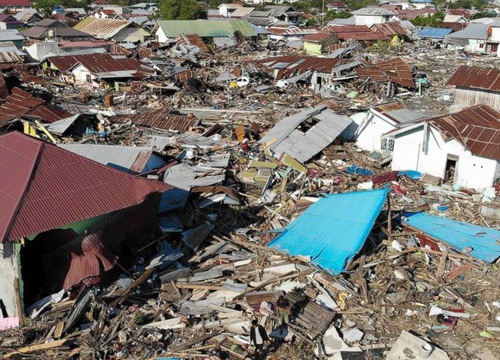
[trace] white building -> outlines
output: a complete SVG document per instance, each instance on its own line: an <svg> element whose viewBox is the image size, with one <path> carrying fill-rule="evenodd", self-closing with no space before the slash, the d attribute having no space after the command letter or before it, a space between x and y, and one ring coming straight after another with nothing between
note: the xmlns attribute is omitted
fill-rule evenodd
<svg viewBox="0 0 500 360"><path fill-rule="evenodd" d="M397 13L393 11L380 7L367 7L351 12L355 19L355 25L365 25L370 27L374 24L378 24L383 23L390 21L398 21Z"/></svg>
<svg viewBox="0 0 500 360"><path fill-rule="evenodd" d="M407 123L423 118L423 114L411 110L407 108L400 102L389 102L391 103L382 104L370 109L366 112L358 113L351 116L357 126L354 137L356 141L356 145L362 149L367 151L392 152L392 143L388 143L382 142L382 136L387 133L396 129L400 126Z"/></svg>
<svg viewBox="0 0 500 360"><path fill-rule="evenodd" d="M492 185L500 176L500 113L486 105L478 105L463 110L457 113L426 119L391 132L385 135L385 139L393 141L394 145L392 164L392 170L396 171L407 170L414 170L441 178L467 188L483 189ZM467 119L474 119L474 124L470 123Z"/></svg>
<svg viewBox="0 0 500 360"><path fill-rule="evenodd" d="M219 11L219 15L223 17L230 17L233 12L237 10L236 9L243 7L241 4L234 4L230 3L232 4L222 4L218 6Z"/></svg>

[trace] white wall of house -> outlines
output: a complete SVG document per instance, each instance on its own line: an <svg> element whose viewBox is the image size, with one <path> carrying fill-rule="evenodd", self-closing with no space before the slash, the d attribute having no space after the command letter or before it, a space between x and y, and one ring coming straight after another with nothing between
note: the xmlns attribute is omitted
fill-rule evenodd
<svg viewBox="0 0 500 360"><path fill-rule="evenodd" d="M358 126L355 137L357 146L366 151L381 151L381 136L395 129L396 125L395 123L381 114L380 114L371 110L367 112L355 114L350 116Z"/></svg>
<svg viewBox="0 0 500 360"><path fill-rule="evenodd" d="M475 53L485 53L486 51L486 40L468 39L469 43L466 47L465 45L465 50Z"/></svg>
<svg viewBox="0 0 500 360"><path fill-rule="evenodd" d="M0 297L6 309L8 317L17 317L19 313L16 298L17 298L14 284L17 281L19 272L17 258L15 254L14 246L14 242L7 242L0 245ZM0 319L2 316L1 311L0 313Z"/></svg>
<svg viewBox="0 0 500 360"><path fill-rule="evenodd" d="M167 42L168 38L162 28L161 29L160 25L154 34L154 36L159 43L163 43Z"/></svg>
<svg viewBox="0 0 500 360"><path fill-rule="evenodd" d="M394 142L394 149L392 163L391 167L393 171L414 170L444 179L445 178L446 166L449 155L458 158L455 171L454 183L459 184L464 187L481 189L492 185L500 171L498 162L494 160L478 157L471 154L464 146L454 139L445 142L438 130L431 126L425 128L423 125L396 136Z"/></svg>
<svg viewBox="0 0 500 360"><path fill-rule="evenodd" d="M396 18L395 16L370 15L354 15L355 19L355 25L365 25L369 27L370 27L374 24L379 24L384 23Z"/></svg>
<svg viewBox="0 0 500 360"><path fill-rule="evenodd" d="M74 77L76 85L77 84L89 84L93 82L96 78L89 70L82 65L80 65L82 64L78 65L71 71Z"/></svg>

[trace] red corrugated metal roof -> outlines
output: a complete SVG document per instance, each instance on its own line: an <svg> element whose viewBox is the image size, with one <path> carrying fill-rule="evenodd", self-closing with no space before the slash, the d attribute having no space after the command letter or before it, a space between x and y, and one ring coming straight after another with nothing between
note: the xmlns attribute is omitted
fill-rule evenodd
<svg viewBox="0 0 500 360"><path fill-rule="evenodd" d="M381 24L374 24L371 28L374 32L379 32L384 35L389 36L402 35L406 35L407 37L411 33L398 22L396 21L390 21L392 22L388 22Z"/></svg>
<svg viewBox="0 0 500 360"><path fill-rule="evenodd" d="M23 115L39 116L43 122L51 123L58 120L71 116L71 114L65 111L56 109L47 105L43 100L35 97L23 90L17 87L12 89L12 93L7 97L7 101L0 107L0 123L14 119Z"/></svg>
<svg viewBox="0 0 500 360"><path fill-rule="evenodd" d="M408 64L402 59L398 57L380 63L372 66L361 68L356 68L355 70L359 78L369 78L376 82L384 82L390 80L395 83L410 88L414 88L415 86L411 70Z"/></svg>
<svg viewBox="0 0 500 360"><path fill-rule="evenodd" d="M448 85L467 88L478 89L493 91L500 91L500 69L491 69L476 67L472 67L465 65L461 65L453 75L448 82Z"/></svg>
<svg viewBox="0 0 500 360"><path fill-rule="evenodd" d="M108 72L128 70L139 70L141 67L141 63L135 59L125 58L120 58L116 59L112 55L104 53L98 53L94 54L90 54L71 56L62 56L50 57L49 60L56 66L59 71L64 72L68 71L73 68L77 63L81 64L91 72L94 73Z"/></svg>
<svg viewBox="0 0 500 360"><path fill-rule="evenodd" d="M101 215L142 203L149 194L161 192L171 189L170 185L133 176L82 157L58 147L16 132L12 132L0 137L0 152L2 160L0 164L0 233L0 242L11 241Z"/></svg>
<svg viewBox="0 0 500 360"><path fill-rule="evenodd" d="M0 74L0 99L2 99L2 100L7 98L9 94L8 91L4 76L2 75L4 74Z"/></svg>
<svg viewBox="0 0 500 360"><path fill-rule="evenodd" d="M209 53L211 51L201 37L197 34L181 34L181 42L185 44L189 44L195 46L199 48L201 52L205 53Z"/></svg>
<svg viewBox="0 0 500 360"><path fill-rule="evenodd" d="M482 104L465 109L457 113L433 118L426 120L432 123L441 130L446 139L454 138L470 150L473 155L496 160L500 160L500 113L487 105Z"/></svg>
<svg viewBox="0 0 500 360"><path fill-rule="evenodd" d="M26 0L0 0L0 6L10 7L12 6L16 7L25 6L32 6L32 4L30 1Z"/></svg>
<svg viewBox="0 0 500 360"><path fill-rule="evenodd" d="M395 58L381 62L377 64L378 68L385 72L393 82L401 85L406 87L413 88L415 87L412 72L409 65L401 58L397 57Z"/></svg>
<svg viewBox="0 0 500 360"><path fill-rule="evenodd" d="M330 38L334 38L336 36L335 35L327 31L322 31L317 33L308 35L302 38L303 41L320 43Z"/></svg>

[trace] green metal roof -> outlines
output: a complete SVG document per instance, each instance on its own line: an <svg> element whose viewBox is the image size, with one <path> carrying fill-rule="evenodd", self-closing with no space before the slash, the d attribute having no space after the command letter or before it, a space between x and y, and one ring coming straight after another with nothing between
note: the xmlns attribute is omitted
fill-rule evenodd
<svg viewBox="0 0 500 360"><path fill-rule="evenodd" d="M182 34L197 34L201 37L222 37L227 36L232 37L235 31L240 31L244 37L253 37L257 36L256 32L249 22L245 20L165 20L158 20L158 26L161 27L167 37L176 37Z"/></svg>

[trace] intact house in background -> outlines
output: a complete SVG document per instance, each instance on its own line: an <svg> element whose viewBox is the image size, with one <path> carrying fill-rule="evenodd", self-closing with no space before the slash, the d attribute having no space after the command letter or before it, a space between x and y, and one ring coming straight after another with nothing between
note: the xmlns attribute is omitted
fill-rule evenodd
<svg viewBox="0 0 500 360"><path fill-rule="evenodd" d="M383 23L390 21L397 21L397 13L391 10L386 9L381 7L367 7L351 12L355 19L355 25L365 25L370 27L374 24L378 24Z"/></svg>
<svg viewBox="0 0 500 360"><path fill-rule="evenodd" d="M73 27L75 29L87 34L92 37L103 40L113 40L119 43L126 43L143 42L150 37L150 33L132 21L129 20L115 19L97 18L90 16L83 20Z"/></svg>
<svg viewBox="0 0 500 360"><path fill-rule="evenodd" d="M49 40L57 41L61 40L74 41L88 40L92 39L92 36L86 33L74 29L59 21L50 19L44 19L33 26L21 32L24 37L31 42L41 42Z"/></svg>
<svg viewBox="0 0 500 360"><path fill-rule="evenodd" d="M393 143L393 149L392 170L397 171L411 169L440 178L466 188L482 189L492 186L500 176L500 112L486 105L477 105L453 114L445 115L422 120L395 130L384 135L384 139Z"/></svg>
<svg viewBox="0 0 500 360"><path fill-rule="evenodd" d="M455 87L454 104L451 111L459 110L461 108L477 104L485 104L490 106L500 112L500 70L497 68L481 68L461 65L449 80L447 85Z"/></svg>
<svg viewBox="0 0 500 360"><path fill-rule="evenodd" d="M158 20L152 32L154 37L158 42L163 43L176 39L182 34L197 34L204 40L212 40L215 38L233 38L237 34L246 39L256 39L257 35L256 31L248 21L244 20L222 20L218 21L200 20Z"/></svg>
<svg viewBox="0 0 500 360"><path fill-rule="evenodd" d="M118 260L126 263L127 255L122 259L135 243L152 240L143 238L144 231L156 228L156 216L161 193L172 188L165 184L130 175L97 163L53 145L16 132L12 132L0 137L0 147L2 151L0 190L0 272L0 300L8 317L22 319L24 305L29 305L41 298L63 289L69 289L83 282L88 285L103 281L111 274Z"/></svg>

